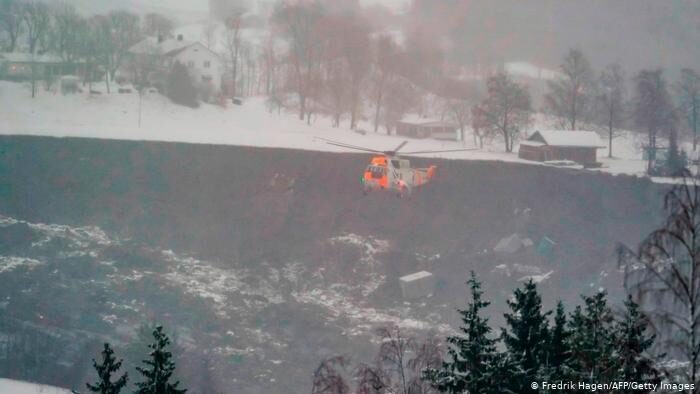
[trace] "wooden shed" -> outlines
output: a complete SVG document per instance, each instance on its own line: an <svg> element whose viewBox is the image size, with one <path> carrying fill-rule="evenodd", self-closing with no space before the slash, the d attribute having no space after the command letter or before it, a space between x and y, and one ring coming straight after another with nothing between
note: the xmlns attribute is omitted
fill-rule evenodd
<svg viewBox="0 0 700 394"><path fill-rule="evenodd" d="M526 140L520 142L519 157L526 160L537 161L541 162L566 160L575 162L583 165L587 167L595 167L599 165L597 161L597 149L604 148L597 133L590 131L567 131L547 130L549 131L537 130Z"/></svg>

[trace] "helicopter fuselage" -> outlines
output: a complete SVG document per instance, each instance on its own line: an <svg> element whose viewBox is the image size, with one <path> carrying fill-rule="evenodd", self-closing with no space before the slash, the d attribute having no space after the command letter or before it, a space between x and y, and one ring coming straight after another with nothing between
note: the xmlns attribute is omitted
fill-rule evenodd
<svg viewBox="0 0 700 394"><path fill-rule="evenodd" d="M413 188L427 183L433 175L436 167L432 166L428 168L411 168L409 160L403 159L396 156L378 155L373 157L370 163L364 172L362 180L365 192L379 190L397 191L401 194L410 194Z"/></svg>

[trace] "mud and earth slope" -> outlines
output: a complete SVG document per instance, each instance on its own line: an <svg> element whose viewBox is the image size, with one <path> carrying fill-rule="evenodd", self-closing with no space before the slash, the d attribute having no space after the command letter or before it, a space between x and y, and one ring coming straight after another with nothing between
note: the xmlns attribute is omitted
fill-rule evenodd
<svg viewBox="0 0 700 394"><path fill-rule="evenodd" d="M306 392L312 367L321 357L342 352L362 361L372 357L371 330L379 325L398 323L417 333L433 328L446 332L456 325L454 308L463 303L466 274L474 269L486 283L486 294L495 302L490 311L497 325L505 298L518 282L530 277L540 281L548 306L560 298L573 305L580 293L605 286L615 298L622 292L613 250L620 241L633 246L660 221L662 186L637 178L508 163L412 159L414 166L439 165L436 181L403 200L390 193L361 195L360 177L369 156L272 149L164 143L21 137L0 137L0 295L3 320L0 331L14 335L23 330L35 330L40 336L61 333L63 340L53 340L52 350L63 355L62 371L54 368L50 357L33 366L33 376L0 360L0 375L76 387L83 381L98 342L107 337L127 349L140 323L152 320L164 321L180 337L184 381L200 393L216 385L224 392ZM434 297L405 303L402 298L397 277L420 270L432 271L436 278Z"/></svg>

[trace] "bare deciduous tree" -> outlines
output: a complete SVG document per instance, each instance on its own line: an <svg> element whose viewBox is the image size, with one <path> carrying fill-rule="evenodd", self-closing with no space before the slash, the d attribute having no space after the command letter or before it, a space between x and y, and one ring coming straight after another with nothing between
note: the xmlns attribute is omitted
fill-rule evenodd
<svg viewBox="0 0 700 394"><path fill-rule="evenodd" d="M362 101L361 92L365 81L368 76L371 62L370 43L369 35L370 31L368 22L359 14L356 14L351 17L347 17L344 26L342 37L342 46L350 81L350 128L355 129L359 120L359 116L361 112Z"/></svg>
<svg viewBox="0 0 700 394"><path fill-rule="evenodd" d="M263 69L262 71L264 76L265 94L271 95L276 87L277 72L279 64L278 56L275 44L276 44L276 37L272 34L270 34L265 41L262 56Z"/></svg>
<svg viewBox="0 0 700 394"><path fill-rule="evenodd" d="M700 75L696 70L685 68L681 70L680 77L675 87L678 95L679 109L685 119L685 123L692 136L693 144L693 151L697 150L698 140L698 133L700 126Z"/></svg>
<svg viewBox="0 0 700 394"><path fill-rule="evenodd" d="M407 394L410 380L408 362L410 357L410 353L414 344L414 339L402 335L400 327L395 326L391 327L381 328L376 332L380 339L381 343L377 359L378 364L384 370L397 377L396 385L399 393Z"/></svg>
<svg viewBox="0 0 700 394"><path fill-rule="evenodd" d="M237 84L239 60L240 53L242 46L241 28L243 11L236 11L228 17L225 21L226 28L225 39L226 46L229 58L231 74L231 97L235 97L237 93Z"/></svg>
<svg viewBox="0 0 700 394"><path fill-rule="evenodd" d="M450 119L458 125L460 132L460 138L463 142L465 138L466 129L469 125L472 114L472 108L473 104L478 102L483 98L482 93L478 86L474 84L462 81L449 79L444 82L446 86L442 89L445 100L445 110ZM474 135L474 142L476 146L476 135Z"/></svg>
<svg viewBox="0 0 700 394"><path fill-rule="evenodd" d="M430 331L422 342L413 341L413 356L408 362L408 366L412 373L411 379L409 381L409 394L429 394L438 392L431 384L423 379L423 371L430 369L439 368L442 362L443 353L440 339L435 332Z"/></svg>
<svg viewBox="0 0 700 394"><path fill-rule="evenodd" d="M54 37L54 45L55 49L61 57L65 65L72 67L78 59L80 55L80 45L85 33L85 21L77 12L74 6L66 3L62 3L55 8L53 37Z"/></svg>
<svg viewBox="0 0 700 394"><path fill-rule="evenodd" d="M656 163L657 138L660 133L664 133L670 136L671 132L675 130L676 124L676 115L670 97L662 71L659 69L655 70L642 70L635 77L634 120L637 127L646 131L648 139L647 152L647 170L650 174L654 171Z"/></svg>
<svg viewBox="0 0 700 394"><path fill-rule="evenodd" d="M569 51L560 67L563 76L559 79L548 83L549 91L545 96L545 102L548 108L556 115L567 120L571 130L576 130L577 122L585 116L589 110L593 88L593 82L594 76L590 64L581 51L577 49L573 49Z"/></svg>
<svg viewBox="0 0 700 394"><path fill-rule="evenodd" d="M18 0L0 0L0 31L4 31L7 35L8 39L6 50L9 52L15 51L17 45L17 41L23 30L23 12L21 4Z"/></svg>
<svg viewBox="0 0 700 394"><path fill-rule="evenodd" d="M373 47L374 51L373 55L374 59L373 78L374 102L375 106L374 127L374 133L378 132L380 121L380 114L385 96L385 92L387 85L392 79L396 72L399 48L390 35L382 35L375 40Z"/></svg>
<svg viewBox="0 0 700 394"><path fill-rule="evenodd" d="M626 94L625 77L621 67L617 64L611 64L602 71L599 80L599 85L600 93L596 98L596 115L599 124L605 125L606 131L608 138L608 157L613 158L613 139L618 136L617 131L623 126L625 118L625 98Z"/></svg>
<svg viewBox="0 0 700 394"><path fill-rule="evenodd" d="M128 53L130 47L136 43L141 36L140 31L139 16L125 11L112 11L107 16L107 22L103 45L105 52L105 65L107 74L105 80L114 79L116 72L122 64Z"/></svg>
<svg viewBox="0 0 700 394"><path fill-rule="evenodd" d="M171 34L174 27L174 22L166 16L156 13L151 12L145 15L143 21L143 25L142 30L143 34L147 36L162 37L164 38Z"/></svg>
<svg viewBox="0 0 700 394"><path fill-rule="evenodd" d="M307 110L307 100L312 94L314 80L318 75L319 64L321 60L321 47L320 38L317 32L318 25L323 15L323 9L319 1L310 4L300 3L295 4L289 3L282 3L274 10L273 21L282 33L283 32L290 45L289 56L293 77L293 87L299 97L299 119L304 120Z"/></svg>
<svg viewBox="0 0 700 394"><path fill-rule="evenodd" d="M475 146L478 140L478 145L480 149L484 149L484 142L485 138L489 135L492 130L489 127L488 119L486 115L486 110L484 104L479 104L472 107L471 112L471 123L473 136L475 140Z"/></svg>
<svg viewBox="0 0 700 394"><path fill-rule="evenodd" d="M351 391L343 372L349 366L349 362L344 356L336 356L323 360L314 372L312 383L312 394L347 394Z"/></svg>
<svg viewBox="0 0 700 394"><path fill-rule="evenodd" d="M394 78L387 86L386 100L384 104L384 123L388 134L391 134L391 130L395 127L396 123L406 114L408 110L416 105L418 93L413 85L407 80L403 78Z"/></svg>
<svg viewBox="0 0 700 394"><path fill-rule="evenodd" d="M24 4L23 18L26 29L26 36L28 45L32 60L31 63L31 84L32 98L36 97L36 90L37 70L35 59L39 45L45 43L51 26L51 17L49 8L45 3L37 1L31 1Z"/></svg>
<svg viewBox="0 0 700 394"><path fill-rule="evenodd" d="M390 390L390 384L389 379L381 368L375 367L366 364L362 364L357 368L354 376L357 382L356 394L382 394Z"/></svg>
<svg viewBox="0 0 700 394"><path fill-rule="evenodd" d="M693 179L686 176L683 183L675 186L666 194L664 204L667 214L666 221L661 227L649 234L636 251L623 246L620 249L619 261L625 269L625 287L638 301L653 324L661 352L666 353L671 358L688 364L681 371L687 382L695 385L694 393L700 393L700 185ZM666 371L673 374L679 371Z"/></svg>
<svg viewBox="0 0 700 394"><path fill-rule="evenodd" d="M487 127L503 136L506 152L512 152L514 142L521 130L530 124L531 120L531 99L527 88L515 83L506 73L501 73L496 76L489 78L487 85L487 98L482 104L483 113Z"/></svg>

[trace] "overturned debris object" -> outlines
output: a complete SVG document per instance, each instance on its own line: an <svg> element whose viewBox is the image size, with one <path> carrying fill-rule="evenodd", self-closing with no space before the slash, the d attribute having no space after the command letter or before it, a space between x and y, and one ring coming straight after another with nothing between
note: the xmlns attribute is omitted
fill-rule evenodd
<svg viewBox="0 0 700 394"><path fill-rule="evenodd" d="M432 273L425 271L420 271L399 278L402 292L403 299L406 300L415 299L425 297L432 295L435 287L435 278Z"/></svg>

